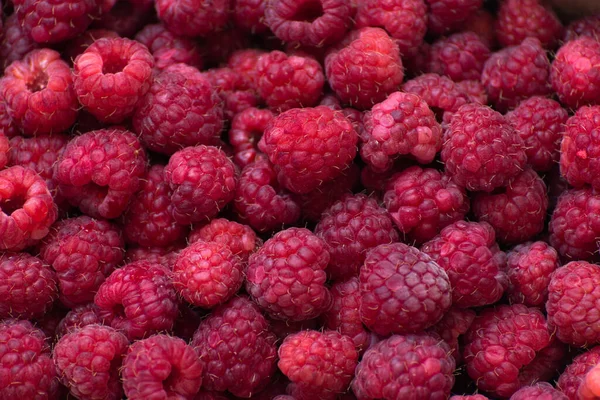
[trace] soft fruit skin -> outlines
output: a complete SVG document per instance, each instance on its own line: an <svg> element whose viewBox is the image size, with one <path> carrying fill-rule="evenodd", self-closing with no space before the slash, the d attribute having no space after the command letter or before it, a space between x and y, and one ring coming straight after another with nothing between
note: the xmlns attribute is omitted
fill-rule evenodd
<svg viewBox="0 0 600 400"><path fill-rule="evenodd" d="M446 272L426 254L415 248L402 243L380 245L369 251L359 275L361 296L360 313L363 323L374 332L383 336L391 334L420 332L438 322L453 303L450 282Z"/></svg>
<svg viewBox="0 0 600 400"><path fill-rule="evenodd" d="M449 177L434 169L414 166L393 175L389 180L383 197L383 201L397 227L407 240L420 244L435 237L441 229L452 223L463 219L469 210L470 204L469 200L464 189L456 185Z"/></svg>
<svg viewBox="0 0 600 400"><path fill-rule="evenodd" d="M566 394L569 400L579 400L578 393L579 389L582 385L587 374L591 369L600 363L600 346L596 346L581 354L577 355L560 376L557 382L557 388L561 391Z"/></svg>
<svg viewBox="0 0 600 400"><path fill-rule="evenodd" d="M403 66L398 46L388 34L380 28L366 27L349 33L344 39L329 51L325 58L325 71L329 85L342 102L360 110L368 109L382 101L390 94L396 91L404 78Z"/></svg>
<svg viewBox="0 0 600 400"><path fill-rule="evenodd" d="M358 400L378 399L387 400L394 400L407 398L424 399L446 399L449 395L454 382L455 359L450 355L450 350L447 344L436 337L425 334L416 335L394 335L377 343L366 351L361 361L357 366L355 378L352 384L352 389Z"/></svg>
<svg viewBox="0 0 600 400"><path fill-rule="evenodd" d="M201 322L193 337L191 344L195 349L204 367L203 382L203 389L209 390L228 391L239 397L248 397L266 387L275 372L277 352L276 337L270 330L267 322L256 305L245 297L235 297L227 303L217 308L205 319Z"/></svg>
<svg viewBox="0 0 600 400"><path fill-rule="evenodd" d="M109 123L119 123L132 115L139 100L150 89L152 71L154 60L152 55L145 46L135 41L124 38L103 38L96 41L74 60L74 86L78 99L85 109L102 122Z"/></svg>
<svg viewBox="0 0 600 400"><path fill-rule="evenodd" d="M499 187L505 186L510 179L520 174L524 167L526 162L525 146L521 138L514 133L514 129L501 114L488 107L474 103L462 106L454 115L446 133L441 153L442 160L445 164L446 171L458 185L463 186L468 190L490 192Z"/></svg>
<svg viewBox="0 0 600 400"><path fill-rule="evenodd" d="M428 332L439 335L449 346L451 350L451 354L456 361L457 366L462 360L462 346L458 338L467 333L476 316L476 312L468 308L464 309L454 307L449 309L438 323L428 329Z"/></svg>
<svg viewBox="0 0 600 400"><path fill-rule="evenodd" d="M0 80L0 93L6 104L7 111L16 126L27 136L65 131L75 122L79 105L77 101L70 69L67 63L61 59L58 52L48 49L39 49L28 53L24 58L9 65L4 72L4 76Z"/></svg>
<svg viewBox="0 0 600 400"><path fill-rule="evenodd" d="M483 4L483 0L425 0L428 6L428 28L431 33L438 34L442 34L463 28L465 21L474 14L477 10L481 8Z"/></svg>
<svg viewBox="0 0 600 400"><path fill-rule="evenodd" d="M60 381L65 385L76 398L83 399L96 399L117 400L122 398L123 392L121 383L119 379L119 370L124 356L129 345L127 338L121 333L110 327L101 325L89 325L63 336L55 346L53 357Z"/></svg>
<svg viewBox="0 0 600 400"><path fill-rule="evenodd" d="M248 225L244 225L234 221L230 221L224 218L215 218L209 223L193 230L188 237L188 242L193 243L200 240L207 242L218 242L228 247L234 255L238 256L245 263L251 254L262 245L262 241Z"/></svg>
<svg viewBox="0 0 600 400"><path fill-rule="evenodd" d="M155 0L155 6L158 17L168 29L176 34L180 35L193 37L198 36L204 36L222 29L228 21L229 17L229 9L231 0L218 0L207 2L200 0L194 0L190 1L182 0Z"/></svg>
<svg viewBox="0 0 600 400"><path fill-rule="evenodd" d="M511 396L509 400L537 400L535 399L544 400L568 400L567 396L558 390L552 387L552 385L546 382L539 382L531 386L527 386L520 389Z"/></svg>
<svg viewBox="0 0 600 400"><path fill-rule="evenodd" d="M483 39L479 37L476 33L470 31L453 34L446 38L440 39L433 44L430 51L430 58L427 66L427 70L432 73L447 76L455 82L466 80L479 80L485 62L490 55L490 51Z"/></svg>
<svg viewBox="0 0 600 400"><path fill-rule="evenodd" d="M246 273L246 290L262 309L271 317L275 319L298 321L305 320L317 317L331 305L331 296L325 284L327 278L325 270L330 259L326 243L307 229L303 228L290 228L281 231L265 242L259 250L250 256Z"/></svg>
<svg viewBox="0 0 600 400"><path fill-rule="evenodd" d="M100 310L92 301L91 303L83 304L76 306L69 311L60 321L56 328L56 337L59 338L65 334L79 329L85 326L95 324L103 324L103 320L100 316Z"/></svg>
<svg viewBox="0 0 600 400"><path fill-rule="evenodd" d="M146 171L146 155L137 137L131 132L121 129L111 128L92 131L78 136L69 142L55 166L54 177L59 182L59 191L73 206L77 206L84 213L95 218L105 218L110 219L119 217L125 210L130 200L141 184L141 179Z"/></svg>
<svg viewBox="0 0 600 400"><path fill-rule="evenodd" d="M495 235L492 227L486 223L458 221L442 229L439 235L424 244L420 249L429 256L448 273L452 290L452 304L459 307L472 307L492 304L500 299L507 285L507 279L496 253Z"/></svg>
<svg viewBox="0 0 600 400"><path fill-rule="evenodd" d="M36 328L28 321L24 320L5 319L0 322L0 377L0 398L9 399L53 400L58 398L59 386L49 348L44 334L40 329Z"/></svg>
<svg viewBox="0 0 600 400"><path fill-rule="evenodd" d="M358 136L349 120L341 113L324 106L320 106L313 108L292 109L275 117L267 126L258 146L268 157L275 168L279 182L290 191L301 194L309 192L324 182L330 181L342 174L344 170L348 168L356 154L356 147Z"/></svg>
<svg viewBox="0 0 600 400"><path fill-rule="evenodd" d="M388 244L397 242L399 238L391 218L387 211L379 206L377 199L361 194L347 195L324 211L319 222L315 228L314 233L326 242L330 257L328 272L333 280L342 280L356 276L364 261L367 251L381 244Z"/></svg>
<svg viewBox="0 0 600 400"><path fill-rule="evenodd" d="M251 107L246 109L235 115L231 123L231 128L228 134L229 142L233 148L234 155L233 160L240 168L265 157L257 148L257 144L263 134L268 123L273 119L274 115L270 110Z"/></svg>
<svg viewBox="0 0 600 400"><path fill-rule="evenodd" d="M200 389L202 381L202 364L193 348L183 340L179 338L161 334L137 341L130 346L124 359L121 373L123 380L123 391L129 400L143 400L150 399L154 400L170 398L185 399L191 399Z"/></svg>

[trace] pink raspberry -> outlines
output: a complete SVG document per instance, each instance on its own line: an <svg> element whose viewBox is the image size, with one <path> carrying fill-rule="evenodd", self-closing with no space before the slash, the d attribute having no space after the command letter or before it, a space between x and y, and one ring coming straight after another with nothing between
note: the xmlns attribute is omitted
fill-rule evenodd
<svg viewBox="0 0 600 400"><path fill-rule="evenodd" d="M84 52L87 48L97 40L103 38L115 38L120 36L115 31L104 29L89 29L69 42L64 50L63 56L72 63L76 58L78 56Z"/></svg>
<svg viewBox="0 0 600 400"><path fill-rule="evenodd" d="M61 319L56 329L56 336L59 338L66 334L74 331L88 325L97 324L103 324L103 320L100 316L100 311L98 307L93 303L82 304L75 307L67 313L65 317Z"/></svg>
<svg viewBox="0 0 600 400"><path fill-rule="evenodd" d="M313 232L325 242L330 256L328 271L333 280L344 280L357 275L365 259L367 252L381 244L388 244L397 242L399 238L389 214L385 209L380 207L376 198L368 197L362 194L347 195L324 211L319 222Z"/></svg>
<svg viewBox="0 0 600 400"><path fill-rule="evenodd" d="M248 108L257 107L261 101L254 89L254 85L245 77L237 71L229 68L214 68L203 73L207 77L214 89L220 96L223 104L224 114L228 120L232 120L234 116Z"/></svg>
<svg viewBox="0 0 600 400"><path fill-rule="evenodd" d="M586 400L593 400L597 399L600 395L600 389L598 386L598 381L600 369L600 364L597 364L587 372L583 381L579 387L577 394L579 399ZM561 393L563 399L568 399L565 395Z"/></svg>
<svg viewBox="0 0 600 400"><path fill-rule="evenodd" d="M202 364L193 348L182 339L161 334L137 341L130 346L124 359L121 373L123 381L124 394L131 400L139 400L164 397L187 399L192 398L199 390L202 383Z"/></svg>
<svg viewBox="0 0 600 400"><path fill-rule="evenodd" d="M168 29L176 34L180 35L193 37L198 36L206 36L211 33L221 30L225 26L229 19L230 0L215 0L210 2L206 2L202 0L155 0L155 6L158 17L165 25Z"/></svg>
<svg viewBox="0 0 600 400"><path fill-rule="evenodd" d="M264 244L258 251L251 255L246 272L246 290L263 310L271 317L275 319L298 321L315 318L328 308L331 303L331 296L328 289L325 285L326 279L326 270L330 257L324 241L305 228L291 228L280 231L268 240Z"/></svg>
<svg viewBox="0 0 600 400"><path fill-rule="evenodd" d="M386 99L388 95L396 91L404 78L403 66L398 46L386 32L379 28L366 27L361 29L352 31L339 43L327 52L324 63L326 75L329 85L342 102L358 109L369 109L374 105Z"/></svg>
<svg viewBox="0 0 600 400"><path fill-rule="evenodd" d="M215 66L225 64L233 53L239 50L243 50L257 44L250 40L251 36L232 25L227 25L224 30L216 31L201 39L200 43L203 56L207 61L208 64ZM273 41L271 47L281 46L283 44L277 41L272 34L269 39Z"/></svg>
<svg viewBox="0 0 600 400"><path fill-rule="evenodd" d="M552 385L546 382L538 382L530 386L526 386L520 389L511 396L510 400L537 400L535 399L544 400L568 400L568 397L558 390L552 387Z"/></svg>
<svg viewBox="0 0 600 400"><path fill-rule="evenodd" d="M145 45L155 58L155 67L161 71L171 65L179 63L185 63L193 67L202 68L203 62L200 47L191 39L179 36L173 33L160 24L148 24L135 35L135 40Z"/></svg>
<svg viewBox="0 0 600 400"><path fill-rule="evenodd" d="M428 332L439 335L448 345L451 350L451 355L455 358L457 366L462 360L462 343L459 342L459 338L466 334L473 322L477 314L472 309L463 309L454 307L449 309L438 323L428 329Z"/></svg>
<svg viewBox="0 0 600 400"><path fill-rule="evenodd" d="M577 355L560 376L557 382L557 388L565 394L566 394L569 400L579 400L578 392L583 383L586 376L589 371L600 363L600 346L595 346L581 354Z"/></svg>
<svg viewBox="0 0 600 400"><path fill-rule="evenodd" d="M16 13L14 13L6 19L0 38L0 71L4 71L5 68L13 62L20 60L28 53L39 46L30 36L28 31L21 25Z"/></svg>
<svg viewBox="0 0 600 400"><path fill-rule="evenodd" d="M78 99L85 109L101 121L108 123L119 123L132 115L140 98L150 89L152 69L154 65L154 59L146 47L135 41L123 38L104 38L96 41L74 60L74 86Z"/></svg>
<svg viewBox="0 0 600 400"><path fill-rule="evenodd" d="M428 6L428 13L427 18L429 32L436 34L441 34L462 29L465 23L478 9L482 8L483 0L425 0Z"/></svg>
<svg viewBox="0 0 600 400"><path fill-rule="evenodd" d="M73 396L80 398L116 400L121 398L123 394L122 386L119 377L119 371L121 367L123 357L127 350L129 343L125 335L108 326L96 325L89 325L63 336L55 346L53 356L59 378L62 384L68 388Z"/></svg>
<svg viewBox="0 0 600 400"><path fill-rule="evenodd" d="M445 140L442 147L441 158L445 165L446 172L452 177L457 184L469 190L490 192L499 187L507 185L510 180L520 174L524 167L527 160L524 143L520 137L514 133L514 129L501 114L488 107L474 103L463 106L455 113L445 134Z"/></svg>
<svg viewBox="0 0 600 400"><path fill-rule="evenodd" d="M456 86L462 93L466 95L470 102L474 103L478 103L484 105L488 105L488 96L485 88L478 78L477 80L465 80L458 82L456 82Z"/></svg>
<svg viewBox="0 0 600 400"><path fill-rule="evenodd" d="M262 240L256 236L256 234L251 227L223 218L215 218L208 224L195 229L189 234L188 242L193 243L197 241L216 242L224 245L228 247L234 255L238 256L245 263L251 254L262 245Z"/></svg>
<svg viewBox="0 0 600 400"><path fill-rule="evenodd" d="M160 264L166 267L167 269L172 270L175 264L179 254L185 247L185 243L177 243L167 247L128 247L125 257L126 262L145 261L155 264Z"/></svg>
<svg viewBox="0 0 600 400"><path fill-rule="evenodd" d="M234 156L233 161L242 168L264 156L258 150L257 145L265 130L269 122L273 119L274 115L271 111L252 107L246 109L235 115L231 123L231 128L228 134L229 142L233 146Z"/></svg>
<svg viewBox="0 0 600 400"><path fill-rule="evenodd" d="M519 45L524 40L529 37L538 39L543 47L548 48L554 48L557 42L561 37L563 33L563 27L560 21L556 15L550 8L545 6L538 0L507 0L502 2L498 11L496 24L495 25L497 38L500 44L504 47Z"/></svg>
<svg viewBox="0 0 600 400"><path fill-rule="evenodd" d="M276 369L276 357L277 353L276 338L270 330L267 322L256 305L245 297L235 297L215 310L201 322L191 342L204 366L203 381L203 390L227 391L241 397L249 397L267 386Z"/></svg>
<svg viewBox="0 0 600 400"><path fill-rule="evenodd" d="M566 42L577 39L581 36L587 36L596 39L600 38L600 15L594 15L590 16L586 16L579 19L573 21L566 27L563 38L563 41Z"/></svg>
<svg viewBox="0 0 600 400"><path fill-rule="evenodd" d="M268 2L267 0L236 0L233 5L232 18L237 28L252 34L260 34L265 33L269 29L266 24L265 17L265 12Z"/></svg>
<svg viewBox="0 0 600 400"><path fill-rule="evenodd" d="M483 69L484 64L490 55L490 51L483 39L479 37L476 33L467 31L451 35L446 38L439 39L431 47L430 59L427 66L427 70L432 73L446 76L456 82L467 80L479 80Z"/></svg>

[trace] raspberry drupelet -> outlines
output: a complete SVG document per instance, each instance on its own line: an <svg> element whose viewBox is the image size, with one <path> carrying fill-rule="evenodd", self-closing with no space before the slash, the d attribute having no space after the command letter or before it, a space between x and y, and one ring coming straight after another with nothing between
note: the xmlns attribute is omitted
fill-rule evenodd
<svg viewBox="0 0 600 400"><path fill-rule="evenodd" d="M232 145L234 153L233 161L242 169L249 164L260 159L263 156L258 149L257 144L264 133L267 125L273 119L274 114L269 110L250 107L235 115L231 123L231 128L228 134L229 142Z"/></svg>
<svg viewBox="0 0 600 400"><path fill-rule="evenodd" d="M564 33L563 40L565 42L579 38L581 36L587 36L596 39L600 38L600 15L594 15L590 16L585 16L579 19L572 21L566 28Z"/></svg>
<svg viewBox="0 0 600 400"><path fill-rule="evenodd" d="M550 383L544 382L538 382L530 386L526 386L520 389L511 396L510 400L532 400L536 399L541 400L569 400L567 396L558 390L553 387Z"/></svg>
<svg viewBox="0 0 600 400"><path fill-rule="evenodd" d="M179 35L194 37L201 36L206 36L214 32L221 31L228 22L231 0L216 0L208 2L201 0L155 0L155 6L158 17L169 30Z"/></svg>
<svg viewBox="0 0 600 400"><path fill-rule="evenodd" d="M544 48L553 49L563 34L563 27L560 21L556 15L550 8L543 5L541 1L537 0L506 0L501 5L498 11L495 27L498 42L504 47L519 45L524 40L529 37L538 39Z"/></svg>
<svg viewBox="0 0 600 400"><path fill-rule="evenodd" d="M429 32L436 34L443 34L454 31L461 30L468 19L475 14L476 11L482 8L483 0L425 0L428 6L428 12L427 19Z"/></svg>
<svg viewBox="0 0 600 400"><path fill-rule="evenodd" d="M596 346L576 356L559 377L557 381L557 388L567 396L569 400L577 400L579 399L578 395L579 389L583 384L587 374L590 371L600 363L600 346Z"/></svg>
<svg viewBox="0 0 600 400"><path fill-rule="evenodd" d="M466 94L470 102L477 103L484 105L488 104L488 96L482 83L478 80L464 80L456 83L456 87L464 94Z"/></svg>
<svg viewBox="0 0 600 400"><path fill-rule="evenodd" d="M160 24L148 24L135 35L135 40L145 45L155 58L155 67L159 70L163 70L169 66L178 63L185 63L190 66L200 68L204 65L200 47L192 39L179 36L170 31Z"/></svg>
<svg viewBox="0 0 600 400"><path fill-rule="evenodd" d="M220 96L224 111L224 115L230 122L234 116L248 108L255 107L262 103L262 99L258 95L255 90L255 85L239 72L227 67L221 68L214 68L204 72L204 76L209 80L215 91Z"/></svg>
<svg viewBox="0 0 600 400"><path fill-rule="evenodd" d="M244 31L254 34L262 34L269 30L266 24L265 17L265 12L268 1L264 0L235 0L233 6L232 15L232 19L236 27Z"/></svg>
<svg viewBox="0 0 600 400"><path fill-rule="evenodd" d="M250 255L262 245L262 241L255 233L250 226L241 224L237 222L228 220L224 218L215 218L209 223L193 230L188 237L188 242L193 243L200 240L207 242L217 242L228 247L234 255L238 256L243 262L247 262Z"/></svg>
<svg viewBox="0 0 600 400"><path fill-rule="evenodd" d="M484 64L490 55L490 51L483 39L473 32L468 31L457 33L438 40L432 46L430 52L430 57L427 67L428 72L434 73L448 77L454 81L459 82L465 80L479 80L483 69Z"/></svg>
<svg viewBox="0 0 600 400"><path fill-rule="evenodd" d="M103 321L99 314L99 309L92 301L91 303L83 304L73 307L60 321L56 328L56 337L59 338L66 334L79 329L85 326L95 324L103 324Z"/></svg>
<svg viewBox="0 0 600 400"><path fill-rule="evenodd" d="M125 255L125 259L127 262L142 261L146 261L163 265L168 269L172 270L180 252L186 247L185 243L177 243L167 247L128 247Z"/></svg>

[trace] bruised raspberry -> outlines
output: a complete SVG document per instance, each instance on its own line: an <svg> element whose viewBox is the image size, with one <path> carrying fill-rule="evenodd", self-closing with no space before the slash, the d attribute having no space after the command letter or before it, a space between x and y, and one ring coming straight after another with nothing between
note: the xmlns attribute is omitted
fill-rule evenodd
<svg viewBox="0 0 600 400"><path fill-rule="evenodd" d="M225 26L229 19L229 7L232 0L218 0L207 2L200 0L155 0L155 6L158 17L165 25L169 30L179 35L194 37L199 36L206 36L211 33L221 30Z"/></svg>
<svg viewBox="0 0 600 400"><path fill-rule="evenodd" d="M495 25L498 42L504 47L519 45L524 40L530 36L539 40L543 47L551 49L554 48L557 42L561 38L563 31L563 27L560 21L556 15L550 8L545 6L538 0L506 0L501 5L498 11L496 24Z"/></svg>
<svg viewBox="0 0 600 400"><path fill-rule="evenodd" d="M262 240L256 236L256 234L251 227L223 218L216 218L206 225L193 230L190 234L188 239L189 243L193 243L197 241L216 242L224 245L228 247L234 255L238 256L243 262L247 262L249 256L262 245Z"/></svg>
<svg viewBox="0 0 600 400"><path fill-rule="evenodd" d="M232 121L230 130L228 134L229 142L233 146L234 156L233 160L241 169L264 156L258 149L257 144L262 136L269 122L273 119L274 115L271 111L252 107L246 109L235 115Z"/></svg>

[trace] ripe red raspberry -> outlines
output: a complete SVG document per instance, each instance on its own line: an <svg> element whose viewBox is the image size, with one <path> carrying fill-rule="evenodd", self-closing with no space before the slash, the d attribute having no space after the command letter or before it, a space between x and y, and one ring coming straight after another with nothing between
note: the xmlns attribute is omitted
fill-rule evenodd
<svg viewBox="0 0 600 400"><path fill-rule="evenodd" d="M537 400L535 399L544 400L568 400L567 396L555 388L550 384L546 382L539 382L530 386L526 386L520 389L511 396L510 400Z"/></svg>
<svg viewBox="0 0 600 400"><path fill-rule="evenodd" d="M155 14L151 3L145 2L136 2L136 0L117 0L115 4L107 11L103 12L100 18L95 20L91 26L94 28L108 29L116 32L120 37L132 37L148 23L155 21ZM115 0L107 0L112 3Z"/></svg>
<svg viewBox="0 0 600 400"><path fill-rule="evenodd" d="M80 329L62 336L54 348L53 358L60 381L70 390L71 394L77 398L92 398L116 400L121 398L123 394L121 383L119 379L119 371L122 363L122 359L126 352L129 345L127 338L121 333L110 327L101 325L89 325Z"/></svg>
<svg viewBox="0 0 600 400"><path fill-rule="evenodd" d="M224 245L228 247L234 255L238 256L245 263L251 254L262 245L262 240L256 236L256 234L251 227L232 221L222 218L213 219L209 224L194 229L189 235L188 242L193 243L200 240L207 242L216 242Z"/></svg>
<svg viewBox="0 0 600 400"><path fill-rule="evenodd" d="M225 64L233 53L253 46L257 44L256 42L251 42L251 36L230 24L223 30L217 31L202 39L200 43L203 55L209 64L215 66ZM265 39L268 43L269 39L272 43L265 45L274 48L280 48L283 44L272 35Z"/></svg>
<svg viewBox="0 0 600 400"><path fill-rule="evenodd" d="M475 307L494 303L500 299L507 284L507 278L496 256L495 241L495 235L492 227L486 223L458 221L442 229L439 235L422 246L420 250L428 255L439 265L447 271L452 288L452 303L459 307Z"/></svg>
<svg viewBox="0 0 600 400"><path fill-rule="evenodd" d="M203 381L203 389L207 390L228 391L236 396L248 397L258 392L266 386L275 372L277 351L275 335L270 331L268 324L257 306L245 297L235 297L227 303L217 308L205 319L201 322L191 342L204 366Z"/></svg>
<svg viewBox="0 0 600 400"><path fill-rule="evenodd" d="M386 32L379 28L366 27L361 29L352 31L339 43L328 51L324 61L326 75L329 85L342 102L361 110L367 109L384 100L390 94L396 91L404 78L403 66L398 46Z"/></svg>
<svg viewBox="0 0 600 400"><path fill-rule="evenodd" d="M224 114L228 120L232 120L234 116L248 108L257 107L261 101L254 89L254 85L244 76L237 71L230 68L215 68L204 72L214 89L220 95L224 109Z"/></svg>
<svg viewBox="0 0 600 400"><path fill-rule="evenodd" d="M225 26L229 19L229 12L230 0L217 0L209 3L198 0L189 1L177 0L157 0L155 3L156 10L159 18L169 30L179 35L194 37L197 36L206 36L211 33L221 30Z"/></svg>
<svg viewBox="0 0 600 400"><path fill-rule="evenodd" d="M600 364L596 364L594 367L587 372L583 381L579 387L577 395L579 399L584 400L593 400L597 399L600 395L600 388L598 387L598 383L600 368ZM569 400L563 395L565 399Z"/></svg>
<svg viewBox="0 0 600 400"><path fill-rule="evenodd" d="M161 71L171 65L179 63L185 63L193 67L202 68L203 62L200 46L191 39L179 36L170 31L160 24L148 24L135 35L135 40L145 45L155 58L155 67ZM168 53L169 57L162 57Z"/></svg>
<svg viewBox="0 0 600 400"><path fill-rule="evenodd" d="M579 400L578 392L583 383L588 372L598 365L600 362L600 346L596 346L581 354L577 355L560 376L557 382L557 388L565 394L566 394L569 400Z"/></svg>
<svg viewBox="0 0 600 400"><path fill-rule="evenodd" d="M266 0L236 0L233 5L232 18L237 28L252 34L261 34L269 30L265 22L265 12L268 1Z"/></svg>
<svg viewBox="0 0 600 400"><path fill-rule="evenodd" d="M397 242L399 238L391 218L387 211L379 206L377 199L363 194L347 195L325 210L314 230L315 234L325 242L330 256L328 272L333 280L344 280L357 275L365 259L367 252L381 244L388 244Z"/></svg>
<svg viewBox="0 0 600 400"><path fill-rule="evenodd" d="M172 270L180 252L186 246L185 243L177 243L167 247L128 247L127 251L125 255L125 260L130 263L137 261L146 261L155 264L160 264L166 267L167 269Z"/></svg>
<svg viewBox="0 0 600 400"><path fill-rule="evenodd" d="M2 32L0 35L0 71L4 71L5 68L13 62L21 59L28 53L39 46L30 36L28 31L21 25L16 13L14 13L6 19Z"/></svg>
<svg viewBox="0 0 600 400"><path fill-rule="evenodd" d="M503 398L508 397L523 386L529 385L541 379L541 375L532 374L528 368L536 362L535 358L542 350L550 345L551 337L544 315L537 308L529 308L520 304L510 306L504 305L493 308L485 309L474 321L465 337L465 343L464 355L468 374L476 382L478 389Z"/></svg>
<svg viewBox="0 0 600 400"><path fill-rule="evenodd" d="M65 50L64 48L63 58L72 63L76 58L78 56L84 52L87 48L97 40L103 38L115 38L120 36L115 31L104 29L88 29L82 34L67 43Z"/></svg>
<svg viewBox="0 0 600 400"><path fill-rule="evenodd" d="M562 104L568 107L575 109L583 105L600 103L600 43L591 37L583 36L577 39L566 42L557 52L552 64L550 78L553 88Z"/></svg>
<svg viewBox="0 0 600 400"><path fill-rule="evenodd" d="M233 146L234 155L233 160L238 166L242 168L264 156L259 151L257 147L258 142L262 136L268 123L273 119L274 115L271 111L252 107L244 110L234 116L231 124L231 128L228 134L229 142Z"/></svg>
<svg viewBox="0 0 600 400"><path fill-rule="evenodd" d="M57 399L59 394L59 385L49 346L47 344L45 335L41 330L36 328L28 321L24 320L5 319L0 321L0 374L2 378L0 382L0 398L7 399L24 399L47 400Z"/></svg>
<svg viewBox="0 0 600 400"><path fill-rule="evenodd" d="M21 136L21 132L18 129L10 116L6 107L6 103L2 101L0 104L0 134L8 138L12 138L16 136Z"/></svg>
<svg viewBox="0 0 600 400"><path fill-rule="evenodd" d="M436 337L425 334L417 335L394 335L379 342L366 351L356 370L356 375L352 385L353 392L359 400L375 399L390 400L409 398L413 397L427 399L443 399L449 396L454 380L455 361L447 344Z"/></svg>
<svg viewBox="0 0 600 400"><path fill-rule="evenodd" d="M265 13L266 24L277 37L283 41L307 46L320 47L336 43L342 38L351 24L351 9L348 1L340 0L272 0L267 2Z"/></svg>
<svg viewBox="0 0 600 400"><path fill-rule="evenodd" d="M278 366L284 375L301 390L308 389L312 392L327 394L335 394L344 392L348 388L358 361L358 354L351 338L334 331L321 331L307 330L287 336L280 346L278 352L279 357Z"/></svg>
<svg viewBox="0 0 600 400"><path fill-rule="evenodd" d="M190 223L210 220L215 216L234 198L237 181L236 170L235 166L223 151L215 147L202 145L194 147L187 147L173 154L164 170L165 178L172 190L171 200L173 207L173 216L178 223L185 225Z"/></svg>
<svg viewBox="0 0 600 400"><path fill-rule="evenodd" d="M258 78L256 71L256 65L260 56L267 53L265 51L251 48L239 50L232 53L227 62L227 66L242 75L250 84L254 89Z"/></svg>
<svg viewBox="0 0 600 400"><path fill-rule="evenodd" d="M483 395L477 394L473 395L455 395L450 397L449 400L489 400L489 398Z"/></svg>
<svg viewBox="0 0 600 400"><path fill-rule="evenodd" d="M84 304L93 300L95 292L108 275L122 262L124 254L124 244L119 228L107 221L95 220L86 216L62 220L54 225L40 247L40 258L45 262L51 265L57 274L61 302L69 307L79 304Z"/></svg>
<svg viewBox="0 0 600 400"><path fill-rule="evenodd" d="M534 38L528 38L520 44L500 50L489 57L484 66L481 77L481 81L485 87L489 97L489 101L500 111L504 111L516 107L521 101L533 96L544 96L550 94L551 90L549 77L550 73L550 64L545 51L538 40Z"/></svg>
<svg viewBox="0 0 600 400"><path fill-rule="evenodd" d="M10 159L10 155L11 149L9 140L7 136L6 136L2 133L2 129L0 127L0 168L4 168L7 164L9 164ZM22 138L22 135L17 137Z"/></svg>
<svg viewBox="0 0 600 400"><path fill-rule="evenodd" d="M77 96L84 108L102 122L111 123L119 123L132 115L139 100L150 89L152 69L154 65L154 59L146 47L135 41L123 38L103 38L96 41L91 45L80 55L74 60L74 85Z"/></svg>
<svg viewBox="0 0 600 400"><path fill-rule="evenodd" d="M74 331L88 325L97 324L103 324L103 320L100 316L100 310L93 302L76 306L65 315L60 321L56 329L56 337L59 338L66 334Z"/></svg>
<svg viewBox="0 0 600 400"><path fill-rule="evenodd" d="M124 359L121 371L124 394L131 400L143 400L153 398L171 398L190 399L198 392L202 383L202 375L203 367L194 349L183 340L179 338L161 334L137 341L130 346Z"/></svg>
<svg viewBox="0 0 600 400"><path fill-rule="evenodd" d="M476 313L470 309L463 309L454 307L449 309L438 323L429 328L428 332L439 335L448 345L451 350L451 354L456 361L457 366L462 360L462 345L460 345L459 338L467 332L475 319Z"/></svg>
<svg viewBox="0 0 600 400"><path fill-rule="evenodd" d="M483 0L425 0L428 6L428 12L427 19L429 32L436 34L441 34L462 29L466 20L468 20L478 9L482 8Z"/></svg>
<svg viewBox="0 0 600 400"><path fill-rule="evenodd" d="M476 33L467 31L468 32L457 33L438 40L432 45L429 61L427 65L427 70L432 73L446 76L456 82L467 80L479 80L483 69L484 64L490 55L490 51L483 39L479 37Z"/></svg>
<svg viewBox="0 0 600 400"><path fill-rule="evenodd" d="M582 36L587 36L596 39L600 38L600 15L594 15L581 18L570 23L566 28L564 33L563 40L565 42L576 39Z"/></svg>
<svg viewBox="0 0 600 400"><path fill-rule="evenodd" d="M458 82L456 82L456 86L462 93L466 94L470 102L477 103L484 105L488 105L488 96L484 86L479 79L475 80L465 80Z"/></svg>
<svg viewBox="0 0 600 400"><path fill-rule="evenodd" d="M246 272L246 290L263 310L271 317L275 319L298 321L314 318L330 307L331 301L331 296L328 289L325 285L326 279L326 270L330 257L324 241L305 228L291 228L280 231L268 240L264 244L258 251L251 255Z"/></svg>
<svg viewBox="0 0 600 400"><path fill-rule="evenodd" d="M54 50L46 49L39 49L29 53L21 60L14 62L7 67L0 82L0 94L6 103L6 110L16 127L20 129L25 136L65 131L76 121L78 104L73 85L73 79L68 64L60 58L60 54Z"/></svg>
<svg viewBox="0 0 600 400"><path fill-rule="evenodd" d="M497 38L500 44L504 47L519 45L524 40L529 37L538 39L543 47L553 49L563 34L563 27L560 21L556 15L549 7L545 7L539 0L507 0L502 2L498 11L495 25Z"/></svg>
<svg viewBox="0 0 600 400"><path fill-rule="evenodd" d="M457 184L469 190L490 192L499 187L506 186L510 180L522 172L527 160L524 143L520 137L514 133L514 129L501 114L488 107L474 103L462 106L454 115L449 127L445 134L445 140L442 147L441 158L445 165L446 172L452 177Z"/></svg>

